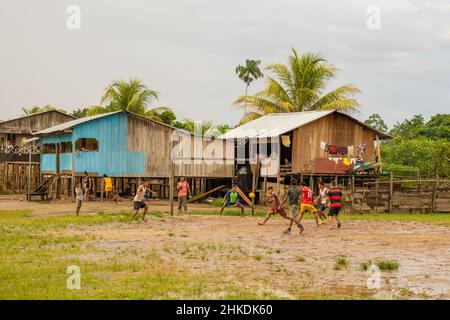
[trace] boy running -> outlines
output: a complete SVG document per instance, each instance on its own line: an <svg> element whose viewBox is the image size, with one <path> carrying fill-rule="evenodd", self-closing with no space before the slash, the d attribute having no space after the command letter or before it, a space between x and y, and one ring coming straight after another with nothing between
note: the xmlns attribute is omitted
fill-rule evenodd
<svg viewBox="0 0 450 320"><path fill-rule="evenodd" d="M148 206L145 201L145 195L147 191L148 191L153 194L157 195L159 193L152 191L152 190L148 188L149 184L148 181L144 181L144 183L138 187L136 194L134 198L134 214L133 214L130 222L132 222L141 208L145 211L143 211L142 221L146 221L144 219L146 214L148 210Z"/></svg>
<svg viewBox="0 0 450 320"><path fill-rule="evenodd" d="M306 184L303 180L301 183L301 195L300 216L299 221L300 223L302 219L305 212L308 211L314 215L315 222L317 227L319 226L317 213L317 209L314 207L313 202L313 195L311 190Z"/></svg>
<svg viewBox="0 0 450 320"><path fill-rule="evenodd" d="M284 208L282 207L282 203L280 198L278 194L272 189L274 188L270 186L267 190L268 202L273 204L272 208L270 208L267 212L267 214L264 221L257 224L262 225L263 225L268 221L271 216L276 214L277 213L278 213L283 217L286 219L289 219L286 213Z"/></svg>
<svg viewBox="0 0 450 320"><path fill-rule="evenodd" d="M223 203L223 204L220 211L221 216L225 208L230 206L239 207L241 211L241 216L245 215L244 214L244 207L240 202L241 197L237 191L237 189L235 185L233 185L231 190L227 192L228 193L224 196Z"/></svg>
<svg viewBox="0 0 450 320"><path fill-rule="evenodd" d="M331 182L330 185L330 189L328 193L328 198L330 202L330 207L328 215L330 218L330 221L334 215L337 224L337 228L341 228L341 221L338 216L341 208L342 206L342 192L340 188L336 187L335 186L333 182Z"/></svg>
<svg viewBox="0 0 450 320"><path fill-rule="evenodd" d="M318 213L319 217L321 220L320 224L322 224L326 223L326 219L327 219L324 213L327 207L328 190L325 186L324 182L320 181L318 185L319 185L319 193L315 200L315 201L318 205Z"/></svg>
<svg viewBox="0 0 450 320"><path fill-rule="evenodd" d="M300 231L300 233L302 233L304 229L302 225L302 224L297 221L297 217L299 213L299 198L300 194L299 190L297 186L297 181L294 179L292 179L291 185L289 189L288 190L287 194L283 201L284 204L287 200L288 201L289 207L290 219L288 228L283 232L283 234L288 235L290 234L293 223L295 222L298 227L299 227Z"/></svg>

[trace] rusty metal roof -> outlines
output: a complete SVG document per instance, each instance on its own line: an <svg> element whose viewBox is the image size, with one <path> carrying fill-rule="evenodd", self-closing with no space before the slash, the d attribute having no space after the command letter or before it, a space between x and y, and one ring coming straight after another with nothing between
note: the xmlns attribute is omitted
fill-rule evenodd
<svg viewBox="0 0 450 320"><path fill-rule="evenodd" d="M286 113L274 113L266 115L238 127L218 137L223 139L244 138L266 138L275 137L286 133L310 123L335 112L339 113L348 117L359 124L369 129L378 133L381 139L390 138L387 134L380 132L364 123L344 113L333 110L325 110L321 111L310 111Z"/></svg>

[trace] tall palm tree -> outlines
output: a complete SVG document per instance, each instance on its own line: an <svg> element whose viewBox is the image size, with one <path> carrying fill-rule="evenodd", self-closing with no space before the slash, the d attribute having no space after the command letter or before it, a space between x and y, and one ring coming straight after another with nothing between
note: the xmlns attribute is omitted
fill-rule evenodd
<svg viewBox="0 0 450 320"><path fill-rule="evenodd" d="M105 89L105 93L101 99L101 104L106 103L107 104L106 108L110 111L118 111L120 110L133 112L142 115L144 115L147 110L147 105L155 99L158 99L158 92L147 88L140 80L135 79L131 79L127 82L118 80L114 81Z"/></svg>
<svg viewBox="0 0 450 320"><path fill-rule="evenodd" d="M343 85L329 92L324 92L329 81L335 78L338 70L335 66L328 64L324 58L317 54L307 53L299 56L293 48L290 56L288 64L275 63L271 64L266 68L272 75L266 77L266 88L253 96L243 95L234 102L245 109L248 105L252 110L241 119L241 123L247 122L269 113L286 112L296 112L334 109L348 113L358 109L359 103L352 96L360 92L359 89L350 84Z"/></svg>
<svg viewBox="0 0 450 320"><path fill-rule="evenodd" d="M245 96L249 95L248 94L248 88L253 81L262 77L263 77L263 74L260 69L259 66L261 62L260 60L254 60L246 59L246 60L245 66L238 65L240 66L236 67L235 71L239 78L246 84L245 89ZM245 115L247 114L247 110L245 108Z"/></svg>

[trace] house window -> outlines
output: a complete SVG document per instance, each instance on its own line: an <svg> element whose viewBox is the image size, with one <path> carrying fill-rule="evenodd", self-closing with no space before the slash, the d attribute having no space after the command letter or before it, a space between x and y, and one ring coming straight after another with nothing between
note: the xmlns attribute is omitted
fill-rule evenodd
<svg viewBox="0 0 450 320"><path fill-rule="evenodd" d="M81 138L76 141L76 151L79 152L98 152L99 150L99 144L97 140L93 138Z"/></svg>
<svg viewBox="0 0 450 320"><path fill-rule="evenodd" d="M47 144L43 144L41 148L41 152L44 154L55 154L56 152L56 145L54 144L50 144L51 143Z"/></svg>
<svg viewBox="0 0 450 320"><path fill-rule="evenodd" d="M61 145L61 153L72 153L72 142L62 142Z"/></svg>

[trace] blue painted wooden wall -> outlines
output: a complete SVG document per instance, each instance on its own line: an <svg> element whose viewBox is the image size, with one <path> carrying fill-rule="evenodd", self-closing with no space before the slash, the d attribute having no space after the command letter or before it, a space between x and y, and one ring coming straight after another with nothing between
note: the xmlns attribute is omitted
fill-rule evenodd
<svg viewBox="0 0 450 320"><path fill-rule="evenodd" d="M99 144L99 152L75 152L74 156L75 168L75 173L81 173L85 171L101 175L106 174L113 177L118 177L145 176L145 171L148 159L146 154L137 152L130 152L128 146L128 115L125 113L117 113L80 124L74 127L72 134L54 135L42 138L40 143L51 143L68 141L72 141L73 148L75 148L77 140L83 138L96 138ZM55 155L42 154L41 157L41 171L56 171L56 160ZM72 170L71 154L61 154L61 170Z"/></svg>

